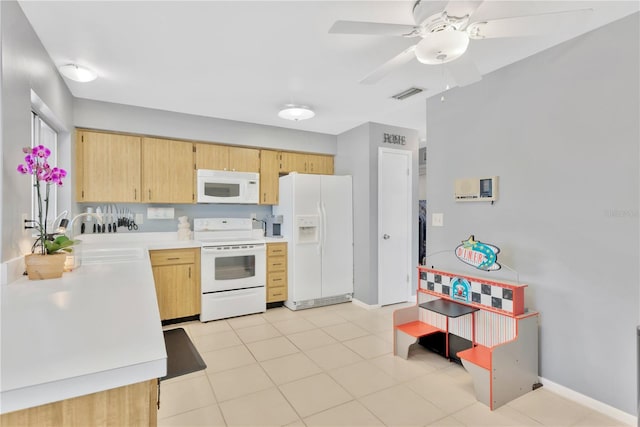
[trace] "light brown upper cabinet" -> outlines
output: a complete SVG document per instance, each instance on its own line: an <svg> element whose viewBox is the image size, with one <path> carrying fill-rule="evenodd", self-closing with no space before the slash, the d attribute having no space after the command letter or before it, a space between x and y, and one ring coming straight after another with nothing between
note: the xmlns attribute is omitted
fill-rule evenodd
<svg viewBox="0 0 640 427"><path fill-rule="evenodd" d="M225 170L247 172L259 172L260 168L260 150L248 148L222 145L202 143L194 143L195 153L195 161L196 169L202 169Z"/></svg>
<svg viewBox="0 0 640 427"><path fill-rule="evenodd" d="M78 202L141 202L141 137L90 131L77 131L76 148L76 198Z"/></svg>
<svg viewBox="0 0 640 427"><path fill-rule="evenodd" d="M313 174L334 174L333 161L333 156L329 155L324 155L290 152L280 152L280 173L286 173L295 172Z"/></svg>
<svg viewBox="0 0 640 427"><path fill-rule="evenodd" d="M279 152L268 150L261 150L260 155L260 204L271 205L278 204L279 196Z"/></svg>
<svg viewBox="0 0 640 427"><path fill-rule="evenodd" d="M195 198L194 191L193 168L193 146L191 142L175 140L150 138L144 137L142 141L142 202L159 203L194 203Z"/></svg>

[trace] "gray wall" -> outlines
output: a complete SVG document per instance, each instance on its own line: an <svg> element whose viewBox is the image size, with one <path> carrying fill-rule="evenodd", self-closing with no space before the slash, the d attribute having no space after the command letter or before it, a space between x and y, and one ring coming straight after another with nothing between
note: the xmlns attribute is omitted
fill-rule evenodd
<svg viewBox="0 0 640 427"><path fill-rule="evenodd" d="M521 282L529 285L526 306L540 312L540 376L631 414L636 414L636 368L635 327L639 317L639 172L639 14L633 15L488 75L479 83L449 92L444 103L432 98L427 103L427 185L429 221L432 212L444 212L444 227L428 227L427 246L430 253L453 248L471 234L502 249L499 260L518 271ZM500 198L493 206L487 203L454 203L452 192L454 178L494 175L500 176ZM433 256L427 263L465 273L514 280L514 274L505 269L493 274L481 274L448 256Z"/></svg>
<svg viewBox="0 0 640 427"><path fill-rule="evenodd" d="M0 165L2 177L2 193L0 234L2 242L0 249L0 260L5 261L18 257L30 249L32 241L28 233L24 233L21 226L21 214L30 212L30 190L31 186L29 178L16 172L17 165L23 161L22 147L29 146L31 141L31 117L33 91L39 99L34 106L61 132L59 138L60 153L57 166L70 170L72 179L71 161L72 137L69 131L72 127L72 96L27 20L18 4L14 1L0 1L2 69L1 74L1 135L2 161ZM62 209L70 207L71 180L67 179L61 190Z"/></svg>
<svg viewBox="0 0 640 427"><path fill-rule="evenodd" d="M76 99L74 103L74 125L78 127L134 133L171 138L278 149L293 151L312 152L331 154L336 154L336 137L331 135L222 119L192 115L84 99Z"/></svg>
<svg viewBox="0 0 640 427"><path fill-rule="evenodd" d="M394 148L412 151L412 205L414 206L415 220L412 226L412 259L417 261L418 171L418 131L375 123L366 123L338 136L338 148L334 170L338 174L353 174L354 210L354 298L371 305L378 304L378 277L377 272L378 254L378 147ZM406 146L383 144L383 133L397 134L406 136ZM412 274L412 290L415 291L417 284L417 275Z"/></svg>

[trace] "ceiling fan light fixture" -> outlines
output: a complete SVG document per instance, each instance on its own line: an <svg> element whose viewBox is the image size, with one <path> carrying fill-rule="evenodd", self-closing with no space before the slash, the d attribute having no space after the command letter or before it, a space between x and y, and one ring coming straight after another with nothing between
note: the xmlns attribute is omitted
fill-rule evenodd
<svg viewBox="0 0 640 427"><path fill-rule="evenodd" d="M425 64L434 65L446 63L455 60L465 53L469 44L469 37L467 33L463 31L457 31L453 29L445 29L447 30L429 33L417 44L415 52L418 61Z"/></svg>
<svg viewBox="0 0 640 427"><path fill-rule="evenodd" d="M71 64L66 64L59 67L60 73L65 77L71 80L78 82L89 82L95 80L97 77L97 73L89 68L81 66L76 64L70 63Z"/></svg>
<svg viewBox="0 0 640 427"><path fill-rule="evenodd" d="M287 104L279 111L278 116L283 119L297 121L309 119L315 116L315 112L309 107L305 106L291 104Z"/></svg>

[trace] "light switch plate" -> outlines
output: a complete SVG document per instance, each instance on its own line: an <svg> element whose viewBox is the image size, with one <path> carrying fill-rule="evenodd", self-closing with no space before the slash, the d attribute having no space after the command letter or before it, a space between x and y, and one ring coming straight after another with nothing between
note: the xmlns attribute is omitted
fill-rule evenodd
<svg viewBox="0 0 640 427"><path fill-rule="evenodd" d="M136 213L135 216L135 221L137 225L139 225L143 224L143 214L139 213Z"/></svg>
<svg viewBox="0 0 640 427"><path fill-rule="evenodd" d="M442 227L443 225L443 213L433 213L432 216L432 226L437 227Z"/></svg>

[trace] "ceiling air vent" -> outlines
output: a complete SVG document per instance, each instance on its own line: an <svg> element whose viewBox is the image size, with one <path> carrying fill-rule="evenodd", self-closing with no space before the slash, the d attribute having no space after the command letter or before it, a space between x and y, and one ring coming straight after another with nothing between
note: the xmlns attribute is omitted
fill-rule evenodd
<svg viewBox="0 0 640 427"><path fill-rule="evenodd" d="M392 96L393 99L399 100L403 100L410 97L418 94L424 91L424 89L413 87L412 87L408 89Z"/></svg>

